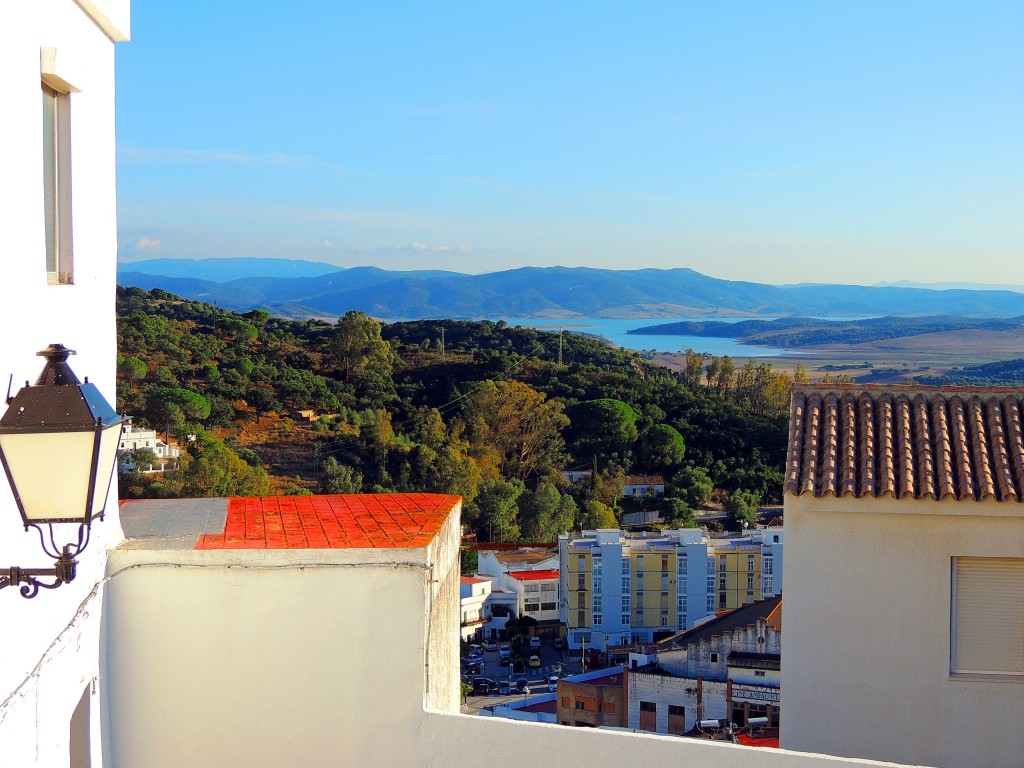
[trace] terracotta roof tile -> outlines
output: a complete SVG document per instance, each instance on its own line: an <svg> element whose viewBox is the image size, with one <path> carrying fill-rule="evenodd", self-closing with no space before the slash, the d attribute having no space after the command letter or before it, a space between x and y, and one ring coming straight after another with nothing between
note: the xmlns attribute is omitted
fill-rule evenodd
<svg viewBox="0 0 1024 768"><path fill-rule="evenodd" d="M196 549L319 549L344 548L410 548L424 546L433 539L459 501L457 496L430 494L378 494L374 495L346 495L232 498L228 500L227 517L223 534L205 534L199 538Z"/></svg>
<svg viewBox="0 0 1024 768"><path fill-rule="evenodd" d="M1023 390L1008 388L888 386L870 385L800 385L794 386L784 491L798 495L873 496L891 495L897 498L997 499L1003 501L1024 501L1024 416L1022 412Z"/></svg>

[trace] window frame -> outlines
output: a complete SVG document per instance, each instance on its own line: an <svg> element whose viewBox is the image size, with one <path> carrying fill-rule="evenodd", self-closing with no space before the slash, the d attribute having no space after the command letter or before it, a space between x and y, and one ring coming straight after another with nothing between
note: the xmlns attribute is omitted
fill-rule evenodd
<svg viewBox="0 0 1024 768"><path fill-rule="evenodd" d="M42 122L41 129L42 153L44 243L44 263L47 285L74 285L74 269L71 140L71 104L70 94L77 90L61 79L43 71L41 76Z"/></svg>

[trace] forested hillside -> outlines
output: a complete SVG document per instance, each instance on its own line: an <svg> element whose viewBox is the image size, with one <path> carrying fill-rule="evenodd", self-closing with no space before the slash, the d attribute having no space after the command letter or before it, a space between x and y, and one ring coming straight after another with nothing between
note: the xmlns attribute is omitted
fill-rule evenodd
<svg viewBox="0 0 1024 768"><path fill-rule="evenodd" d="M756 503L780 501L790 379L762 362L736 368L730 359L689 354L683 373L653 366L635 354L574 333L555 334L490 322L434 321L382 324L351 310L336 322L277 320L262 309L238 314L162 292L120 287L117 294L119 350L118 406L188 448L176 472L128 475L120 485L125 496L238 495L270 493L426 491L459 494L465 498L464 519L484 539L548 539L571 528L614 525L627 506L654 503L619 498L625 474L661 474L669 481L668 498L659 504L674 525L689 523L691 511L714 497L744 517ZM560 473L569 468L596 469L590 480L570 487Z"/></svg>

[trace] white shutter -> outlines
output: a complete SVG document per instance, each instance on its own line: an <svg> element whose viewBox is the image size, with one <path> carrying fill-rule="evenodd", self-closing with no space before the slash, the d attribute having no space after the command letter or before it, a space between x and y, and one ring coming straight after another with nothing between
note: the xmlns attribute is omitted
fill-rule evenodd
<svg viewBox="0 0 1024 768"><path fill-rule="evenodd" d="M58 109L57 105L58 93L43 83L42 87L43 125L43 176L46 264L46 270L52 281L56 281L58 268L57 264L58 242L58 179L57 174L58 154L57 139Z"/></svg>
<svg viewBox="0 0 1024 768"><path fill-rule="evenodd" d="M953 631L952 644L952 671L962 673L1024 675L1024 558L976 558L954 557Z"/></svg>

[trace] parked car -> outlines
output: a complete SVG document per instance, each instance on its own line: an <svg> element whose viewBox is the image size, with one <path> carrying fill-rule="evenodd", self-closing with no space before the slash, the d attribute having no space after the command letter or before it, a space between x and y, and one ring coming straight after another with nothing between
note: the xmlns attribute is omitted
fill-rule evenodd
<svg viewBox="0 0 1024 768"><path fill-rule="evenodd" d="M565 648L566 644L564 639L560 637L553 639L553 647L557 650L561 650Z"/></svg>
<svg viewBox="0 0 1024 768"><path fill-rule="evenodd" d="M518 679L517 678L515 692L519 694L529 694L530 692L529 682L527 678L523 677Z"/></svg>
<svg viewBox="0 0 1024 768"><path fill-rule="evenodd" d="M479 674L482 670L480 662L468 662L466 665L466 673L471 675Z"/></svg>
<svg viewBox="0 0 1024 768"><path fill-rule="evenodd" d="M530 650L540 650L542 642L540 637L536 636L532 636L530 640Z"/></svg>
<svg viewBox="0 0 1024 768"><path fill-rule="evenodd" d="M538 654L534 654L529 657L528 665L531 667L536 668L541 666L540 658Z"/></svg>
<svg viewBox="0 0 1024 768"><path fill-rule="evenodd" d="M498 689L498 695L509 695L511 692L511 686L508 680L503 680L499 682Z"/></svg>
<svg viewBox="0 0 1024 768"><path fill-rule="evenodd" d="M484 650L490 652L498 650L498 646L496 642L491 640L484 643Z"/></svg>
<svg viewBox="0 0 1024 768"><path fill-rule="evenodd" d="M547 679L547 687L549 692L556 692L557 690L558 679L559 679L557 675L550 675Z"/></svg>
<svg viewBox="0 0 1024 768"><path fill-rule="evenodd" d="M490 694L498 689L498 683L492 679L483 677L476 677L473 683L475 695L486 695Z"/></svg>

